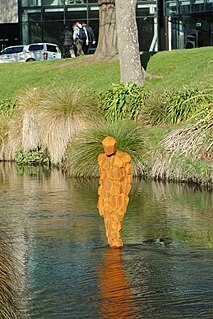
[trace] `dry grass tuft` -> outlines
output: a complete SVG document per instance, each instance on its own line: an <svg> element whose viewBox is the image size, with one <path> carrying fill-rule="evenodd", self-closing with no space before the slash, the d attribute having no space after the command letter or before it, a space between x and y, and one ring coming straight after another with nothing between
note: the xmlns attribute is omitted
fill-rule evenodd
<svg viewBox="0 0 213 319"><path fill-rule="evenodd" d="M8 120L7 116L1 115L0 113L0 162L2 159L3 161L5 156L4 152L5 153L4 151L5 147L5 143L7 139L8 125Z"/></svg>
<svg viewBox="0 0 213 319"><path fill-rule="evenodd" d="M19 110L19 112L25 112L28 110L30 110L38 108L40 104L43 99L46 89L28 87L18 92L16 96L16 100L17 110L15 111Z"/></svg>
<svg viewBox="0 0 213 319"><path fill-rule="evenodd" d="M4 159L8 161L14 161L16 156L16 152L18 148L22 145L22 122L20 118L15 118L17 119L11 119L8 124L9 129L8 130L7 135L7 139L4 144Z"/></svg>
<svg viewBox="0 0 213 319"><path fill-rule="evenodd" d="M26 88L19 92L17 96L17 113L21 116L22 120L22 146L25 152L30 152L28 151L36 149L41 145L39 132L38 128L37 113L40 106L44 97L45 90L40 88Z"/></svg>
<svg viewBox="0 0 213 319"><path fill-rule="evenodd" d="M184 127L174 131L169 134L162 142L155 156L155 162L152 169L152 177L159 179L163 179L166 177L172 177L172 179L179 180L184 179L183 175L184 165L188 159L193 158L193 160L198 160L202 159L203 154L212 154L213 148L213 140L212 136L213 128L213 109L206 117L200 120L194 124L190 124ZM207 167L207 175L209 171ZM208 177L211 179L211 176Z"/></svg>
<svg viewBox="0 0 213 319"><path fill-rule="evenodd" d="M5 161L3 160L11 161L15 159L16 149L20 146L21 142L22 123L16 119L17 120L13 120L10 116L4 115L0 115L0 161Z"/></svg>
<svg viewBox="0 0 213 319"><path fill-rule="evenodd" d="M26 152L32 149L36 149L40 145L40 141L37 122L36 117L37 110L41 102L44 90L34 88L28 88L19 92L16 98L16 106L14 111L9 115L5 121L4 126L2 124L0 131L0 137L4 139L4 141L0 141L0 160L14 161L16 156L16 152L18 148L22 147ZM1 123L1 118L6 118L1 115L0 122ZM3 128L6 131L2 132Z"/></svg>
<svg viewBox="0 0 213 319"><path fill-rule="evenodd" d="M77 132L89 127L96 125L102 121L102 115L100 111L98 98L95 94L83 88L63 88L57 89L47 92L41 104L38 116L39 130L43 147L47 148L50 154L52 164L57 164L61 162L65 153L68 144Z"/></svg>
<svg viewBox="0 0 213 319"><path fill-rule="evenodd" d="M5 319L21 319L28 318L24 310L23 300L22 292L23 294L23 287L22 270L20 262L14 255L14 248L11 241L8 231L5 230L5 225L4 227L1 223L0 228L0 318Z"/></svg>
<svg viewBox="0 0 213 319"><path fill-rule="evenodd" d="M4 142L0 141L0 159L11 160L15 160L17 148L22 148L26 152L36 150L40 147L47 149L53 164L61 163L68 144L72 139L76 132L100 123L103 119L99 106L99 99L95 94L83 88L76 88L71 88L52 89L46 90L34 88L28 88L19 92L16 101L16 109L12 117L8 123L8 127L2 125L0 135Z"/></svg>

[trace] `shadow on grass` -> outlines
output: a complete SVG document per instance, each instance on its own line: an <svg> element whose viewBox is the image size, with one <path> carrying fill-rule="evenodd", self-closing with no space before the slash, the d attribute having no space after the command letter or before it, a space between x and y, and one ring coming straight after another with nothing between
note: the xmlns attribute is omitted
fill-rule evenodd
<svg viewBox="0 0 213 319"><path fill-rule="evenodd" d="M141 62L142 66L144 69L145 71L147 68L147 66L149 61L151 57L157 53L158 52L142 52L140 55Z"/></svg>

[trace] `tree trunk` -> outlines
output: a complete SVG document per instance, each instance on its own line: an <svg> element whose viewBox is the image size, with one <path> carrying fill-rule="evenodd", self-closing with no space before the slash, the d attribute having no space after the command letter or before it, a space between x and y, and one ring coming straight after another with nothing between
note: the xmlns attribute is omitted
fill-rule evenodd
<svg viewBox="0 0 213 319"><path fill-rule="evenodd" d="M116 23L115 4L115 0L99 0L98 2L100 7L99 8L99 36L98 45L96 50L95 55L98 58L107 58L112 57L118 54L117 43Z"/></svg>
<svg viewBox="0 0 213 319"><path fill-rule="evenodd" d="M120 83L131 82L135 83L140 86L143 86L144 82L144 76L142 72L141 62L140 58L138 38L138 31L136 21L136 4L137 0L116 0L116 18L117 26L118 48L120 64Z"/></svg>

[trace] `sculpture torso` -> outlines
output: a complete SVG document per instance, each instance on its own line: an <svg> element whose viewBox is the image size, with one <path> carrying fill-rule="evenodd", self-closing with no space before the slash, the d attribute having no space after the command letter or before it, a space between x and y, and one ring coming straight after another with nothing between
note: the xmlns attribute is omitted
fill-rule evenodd
<svg viewBox="0 0 213 319"><path fill-rule="evenodd" d="M128 195L131 187L132 177L132 169L131 160L130 156L126 153L121 151L115 151L115 153L109 155L105 154L100 154L98 158L99 167L100 175L100 185L98 190L99 198L98 203L98 207L100 215L104 217L105 226L107 239L110 247L119 247L123 246L122 240L120 235L121 225L122 220L126 211L127 206L129 201Z"/></svg>

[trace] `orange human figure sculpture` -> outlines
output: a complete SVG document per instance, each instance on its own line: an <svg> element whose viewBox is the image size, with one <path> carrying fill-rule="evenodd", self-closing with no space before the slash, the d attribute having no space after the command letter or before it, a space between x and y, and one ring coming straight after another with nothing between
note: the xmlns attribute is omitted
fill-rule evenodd
<svg viewBox="0 0 213 319"><path fill-rule="evenodd" d="M100 177L100 182L98 192L99 197L97 206L99 210L100 215L103 216L104 220L106 236L110 247L117 248L124 246L120 234L122 226L122 222L129 200L128 195L131 187L132 177L132 171L131 158L127 153L120 151L116 151L116 141L113 137L107 136L102 142L105 153L99 154L98 158Z"/></svg>

